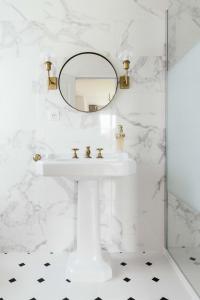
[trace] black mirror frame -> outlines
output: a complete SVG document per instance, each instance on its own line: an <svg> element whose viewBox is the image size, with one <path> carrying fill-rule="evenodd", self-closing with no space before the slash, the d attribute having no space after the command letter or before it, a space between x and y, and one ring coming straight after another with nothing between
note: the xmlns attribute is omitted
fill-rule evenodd
<svg viewBox="0 0 200 300"><path fill-rule="evenodd" d="M118 86L118 76L116 70L111 62L104 56L98 53L94 52L80 52L69 58L63 65L59 73L58 82L59 91L64 101L72 108L80 112L85 113L96 113L102 110L108 106L113 100L117 92ZM66 100L61 91L60 84L60 79L62 71L66 64L71 60L77 56L82 55L84 54L90 54L99 56L103 58L110 64L114 71L116 76L116 83L117 81L115 92L112 98L109 103L97 111L92 112L88 111L83 111L78 109L74 107Z"/></svg>

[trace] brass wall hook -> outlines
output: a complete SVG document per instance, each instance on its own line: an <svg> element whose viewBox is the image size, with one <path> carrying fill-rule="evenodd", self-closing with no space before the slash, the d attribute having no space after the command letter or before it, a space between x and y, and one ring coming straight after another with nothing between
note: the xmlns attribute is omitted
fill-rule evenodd
<svg viewBox="0 0 200 300"><path fill-rule="evenodd" d="M42 156L38 153L37 153L33 155L33 160L36 162L42 159Z"/></svg>
<svg viewBox="0 0 200 300"><path fill-rule="evenodd" d="M50 72L52 67L52 62L48 61L47 61L43 64L45 64L46 70L48 73L48 90L53 90L57 89L57 77L54 77L50 76Z"/></svg>

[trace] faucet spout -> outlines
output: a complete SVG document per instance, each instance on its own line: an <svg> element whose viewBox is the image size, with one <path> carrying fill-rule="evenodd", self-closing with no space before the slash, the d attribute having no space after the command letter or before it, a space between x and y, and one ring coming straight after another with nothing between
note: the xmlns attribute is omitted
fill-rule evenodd
<svg viewBox="0 0 200 300"><path fill-rule="evenodd" d="M86 147L85 156L87 158L92 158L91 155L91 153L90 146L88 146Z"/></svg>

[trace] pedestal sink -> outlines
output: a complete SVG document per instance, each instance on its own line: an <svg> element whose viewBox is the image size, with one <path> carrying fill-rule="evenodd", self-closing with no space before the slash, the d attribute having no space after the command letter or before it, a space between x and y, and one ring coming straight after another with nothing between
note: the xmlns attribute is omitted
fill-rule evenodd
<svg viewBox="0 0 200 300"><path fill-rule="evenodd" d="M77 247L76 251L70 254L68 258L66 271L67 273L67 277L73 281L103 282L112 278L112 270L110 265L103 257L100 246L99 207L99 188L101 180L107 178L112 178L133 175L136 171L135 161L128 157L128 153L121 153L110 155L102 159L89 159L85 158L75 159L70 159L59 157L51 157L37 161L37 168L40 175L47 176L64 176L79 183L78 184L77 235Z"/></svg>

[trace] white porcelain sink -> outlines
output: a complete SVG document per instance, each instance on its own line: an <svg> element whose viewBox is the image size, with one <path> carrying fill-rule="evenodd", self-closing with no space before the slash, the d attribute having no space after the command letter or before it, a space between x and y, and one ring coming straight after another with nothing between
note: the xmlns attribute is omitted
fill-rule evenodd
<svg viewBox="0 0 200 300"><path fill-rule="evenodd" d="M133 159L129 158L127 153L121 153L119 154L108 155L102 159L88 158L72 159L66 158L62 156L50 156L37 162L37 169L39 174L43 176L64 176L74 181L78 182L78 197L77 220L77 247L76 251L70 254L68 258L66 272L67 277L73 281L86 282L99 282L108 280L112 278L112 270L109 263L103 257L100 246L99 221L99 193L101 180L107 178L113 178L133 175L136 171L136 165Z"/></svg>
<svg viewBox="0 0 200 300"><path fill-rule="evenodd" d="M121 153L117 155L110 155L105 158L101 159L91 158L93 159L83 158L75 159L71 159L60 157L53 157L47 158L38 162L37 167L40 175L47 176L64 176L74 180L79 180L85 178L95 178L124 176L128 176L134 173L136 168L135 163L132 159L129 158L127 153Z"/></svg>

